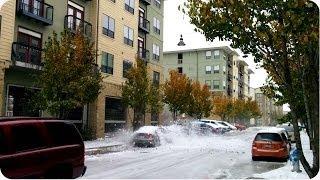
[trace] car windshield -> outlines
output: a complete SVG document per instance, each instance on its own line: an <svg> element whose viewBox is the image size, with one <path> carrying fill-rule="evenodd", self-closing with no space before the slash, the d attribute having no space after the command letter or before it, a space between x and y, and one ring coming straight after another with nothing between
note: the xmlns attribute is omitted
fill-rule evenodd
<svg viewBox="0 0 320 180"><path fill-rule="evenodd" d="M282 141L282 140L279 134L275 133L258 133L255 138L255 141Z"/></svg>

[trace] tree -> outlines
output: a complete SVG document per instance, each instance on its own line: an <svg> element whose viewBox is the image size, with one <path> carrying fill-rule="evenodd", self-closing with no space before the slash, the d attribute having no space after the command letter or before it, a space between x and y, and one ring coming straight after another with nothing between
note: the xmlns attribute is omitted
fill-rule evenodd
<svg viewBox="0 0 320 180"><path fill-rule="evenodd" d="M191 96L190 99L188 111L187 113L191 116L198 118L196 119L201 119L203 116L206 117L210 116L211 112L213 106L211 98L211 94L207 85L203 85L202 88L200 84L197 80L196 82L192 82L192 90L190 96Z"/></svg>
<svg viewBox="0 0 320 180"><path fill-rule="evenodd" d="M254 58L255 62L261 62L263 68L265 68L272 82L276 85L274 89L282 95L284 103L289 103L293 118L297 149L301 152L301 162L309 177L312 178L319 172L319 68L319 9L315 3L304 0L275 0L269 1L231 0L202 1L196 0L188 0L186 6L191 22L197 27L196 30L202 32L208 40L212 40L217 37L223 40L232 41L231 46L235 48L239 48L246 54L252 54ZM298 113L301 106L301 96L303 104L302 107L306 113L305 123L308 127L307 131L312 148L313 156L313 162L312 167L306 160L303 153L298 125Z"/></svg>
<svg viewBox="0 0 320 180"><path fill-rule="evenodd" d="M132 125L133 125L133 130L137 129L145 124L144 119L145 121L145 114L147 110L149 99L149 93L150 81L148 77L147 71L147 67L144 61L140 60L141 59L136 59L136 66L131 68L127 73L127 79L125 83L122 88L122 100L125 105L129 107L133 108L134 113L134 117Z"/></svg>
<svg viewBox="0 0 320 180"><path fill-rule="evenodd" d="M170 74L170 79L165 81L164 88L164 95L163 102L167 104L168 104L170 110L173 114L173 119L175 122L178 113L183 113L187 112L188 108L188 103L190 102L191 86L191 81L185 74L181 74L176 71L172 70L168 73Z"/></svg>
<svg viewBox="0 0 320 180"><path fill-rule="evenodd" d="M38 86L42 88L36 97L37 106L44 110L46 110L61 119L65 119L68 115L70 111L78 107L83 107L84 105L95 101L100 91L102 78L95 65L95 49L93 48L93 44L89 39L84 37L81 30L74 34L66 31L61 33L60 39L58 39L57 35L54 31L52 37L49 37L45 45L44 54L44 67L38 79Z"/></svg>
<svg viewBox="0 0 320 180"><path fill-rule="evenodd" d="M226 121L230 121L230 119L232 116L233 107L233 103L232 99L224 97L218 97L213 100L214 107L213 110L213 114L217 115L221 117L221 120Z"/></svg>

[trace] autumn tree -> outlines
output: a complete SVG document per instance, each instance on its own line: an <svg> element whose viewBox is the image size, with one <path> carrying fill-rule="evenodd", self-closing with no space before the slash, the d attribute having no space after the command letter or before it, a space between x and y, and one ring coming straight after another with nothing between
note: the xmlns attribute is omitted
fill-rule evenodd
<svg viewBox="0 0 320 180"><path fill-rule="evenodd" d="M248 124L250 119L253 118L257 118L261 116L261 113L258 106L257 102L252 100L250 97L248 100L240 99L235 100L233 103L233 113L234 118L245 124Z"/></svg>
<svg viewBox="0 0 320 180"><path fill-rule="evenodd" d="M38 79L38 86L42 88L36 97L37 104L42 110L46 110L61 119L65 119L68 115L70 111L78 107L82 107L86 104L90 103L96 100L100 91L101 85L101 76L95 65L95 49L93 48L93 44L89 39L84 37L81 30L74 34L66 31L63 31L59 39L55 31L53 34L46 42L44 52L44 66Z"/></svg>
<svg viewBox="0 0 320 180"><path fill-rule="evenodd" d="M232 99L225 97L215 97L213 101L214 106L213 109L213 114L217 115L221 117L221 120L225 121L229 121L232 114L233 106L233 104Z"/></svg>
<svg viewBox="0 0 320 180"><path fill-rule="evenodd" d="M292 119L296 141L297 148L301 154L300 160L309 177L312 178L316 176L319 170L319 61L319 10L316 4L310 1L304 0L253 1L247 0L223 0L209 1L187 0L186 7L188 11L183 10L189 15L191 22L197 27L196 30L202 32L208 40L212 40L217 37L222 40L232 41L231 46L235 48L239 48L246 54L252 54L254 58L255 62L260 62L267 72L276 90L283 98L283 103L289 103L293 119ZM306 159L303 152L298 125L298 113L302 107L306 116L305 121L313 155L313 162L311 166ZM301 107L301 97L303 102Z"/></svg>
<svg viewBox="0 0 320 180"><path fill-rule="evenodd" d="M175 121L178 114L179 113L186 113L188 109L188 104L190 100L191 88L191 80L184 74L180 74L178 71L172 70L169 72L170 76L169 79L165 81L164 88L164 93L163 102L167 104L168 104L169 108L173 115L173 120Z"/></svg>
<svg viewBox="0 0 320 180"><path fill-rule="evenodd" d="M133 126L133 130L135 130L144 125L145 115L147 109L148 103L149 97L148 99L149 94L148 89L149 91L149 84L150 84L147 72L147 67L144 61L140 60L141 59L136 59L136 66L131 68L127 73L127 79L122 88L122 100L124 104L125 105L133 109L134 113L134 116L132 124Z"/></svg>
<svg viewBox="0 0 320 180"><path fill-rule="evenodd" d="M191 88L192 88L190 96L190 100L188 104L189 105L187 113L189 115L198 119L201 119L202 117L206 117L210 116L213 105L212 103L211 94L207 85L202 85L197 81L193 82L192 83Z"/></svg>

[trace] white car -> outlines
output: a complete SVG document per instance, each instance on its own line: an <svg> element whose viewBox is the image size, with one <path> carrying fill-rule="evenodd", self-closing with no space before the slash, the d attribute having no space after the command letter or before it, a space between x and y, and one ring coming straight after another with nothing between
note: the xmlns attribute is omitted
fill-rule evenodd
<svg viewBox="0 0 320 180"><path fill-rule="evenodd" d="M223 133L226 132L230 131L231 129L227 126L220 123L216 120L204 119L200 119L200 121L207 123L215 124L217 126L221 128Z"/></svg>
<svg viewBox="0 0 320 180"><path fill-rule="evenodd" d="M219 123L224 125L227 126L233 130L237 130L237 128L233 125L225 121L218 121Z"/></svg>

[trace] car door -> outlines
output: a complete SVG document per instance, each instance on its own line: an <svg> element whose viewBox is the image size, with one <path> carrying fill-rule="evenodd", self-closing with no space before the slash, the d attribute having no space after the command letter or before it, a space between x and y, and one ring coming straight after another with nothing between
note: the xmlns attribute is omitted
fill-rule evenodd
<svg viewBox="0 0 320 180"><path fill-rule="evenodd" d="M4 175L9 178L39 178L44 171L45 170L43 166L48 159L44 153L41 152L45 149L46 145L45 140L44 140L40 130L36 124L25 123L21 123L10 126L11 145L12 147L10 155L8 157L7 162L5 166L2 171Z"/></svg>

